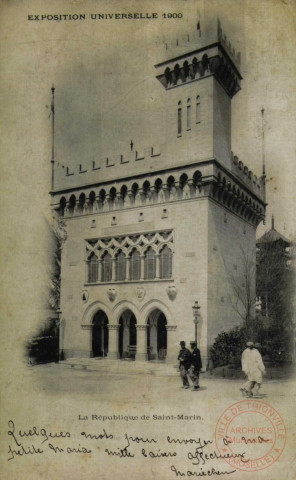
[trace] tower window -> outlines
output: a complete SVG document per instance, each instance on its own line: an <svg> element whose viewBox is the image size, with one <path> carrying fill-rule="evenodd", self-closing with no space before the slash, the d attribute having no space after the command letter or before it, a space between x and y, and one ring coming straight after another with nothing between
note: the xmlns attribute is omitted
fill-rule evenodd
<svg viewBox="0 0 296 480"><path fill-rule="evenodd" d="M126 257L125 255L122 251L117 255L116 260L116 280L119 281L125 280L126 276Z"/></svg>
<svg viewBox="0 0 296 480"><path fill-rule="evenodd" d="M133 250L130 257L130 279L133 280L139 280L141 276L141 260L139 252L137 250Z"/></svg>
<svg viewBox="0 0 296 480"><path fill-rule="evenodd" d="M187 130L190 130L191 128L191 101L189 98L187 101Z"/></svg>
<svg viewBox="0 0 296 480"><path fill-rule="evenodd" d="M154 279L156 275L156 259L155 254L152 248L150 247L149 247L146 253L145 260L145 279Z"/></svg>
<svg viewBox="0 0 296 480"><path fill-rule="evenodd" d="M160 264L160 278L171 278L172 276L172 253L168 246L165 246L160 253L160 258L159 256Z"/></svg>
<svg viewBox="0 0 296 480"><path fill-rule="evenodd" d="M91 254L87 261L88 267L88 282L91 283L96 283L98 280L98 259L96 255L95 254Z"/></svg>
<svg viewBox="0 0 296 480"><path fill-rule="evenodd" d="M102 274L101 281L104 282L108 282L112 280L112 258L110 254L106 253L102 260Z"/></svg>
<svg viewBox="0 0 296 480"><path fill-rule="evenodd" d="M181 136L182 134L182 109L181 100L178 104L178 136Z"/></svg>
<svg viewBox="0 0 296 480"><path fill-rule="evenodd" d="M200 96L197 96L196 99L196 123L200 123L201 119L200 118Z"/></svg>

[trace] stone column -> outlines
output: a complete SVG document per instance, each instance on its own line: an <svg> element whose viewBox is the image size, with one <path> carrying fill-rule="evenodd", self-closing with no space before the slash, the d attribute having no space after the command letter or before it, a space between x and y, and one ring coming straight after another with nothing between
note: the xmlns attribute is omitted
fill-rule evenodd
<svg viewBox="0 0 296 480"><path fill-rule="evenodd" d="M128 282L130 279L130 258L128 255L126 258L126 273L125 277Z"/></svg>
<svg viewBox="0 0 296 480"><path fill-rule="evenodd" d="M140 280L144 280L145 268L145 256L143 255L140 256L141 264L141 269L140 276Z"/></svg>
<svg viewBox="0 0 296 480"><path fill-rule="evenodd" d="M112 276L111 280L114 281L115 281L116 277L116 260L114 257L112 260Z"/></svg>
<svg viewBox="0 0 296 480"><path fill-rule="evenodd" d="M85 282L88 282L89 281L88 268L88 264L89 266L88 261L88 259L86 259L85 262Z"/></svg>
<svg viewBox="0 0 296 480"><path fill-rule="evenodd" d="M100 258L98 261L98 282L101 282L102 274L102 261Z"/></svg>
<svg viewBox="0 0 296 480"><path fill-rule="evenodd" d="M128 320L127 322L126 318L123 323L123 355L124 353L127 354L128 352L128 348L130 341L130 325Z"/></svg>
<svg viewBox="0 0 296 480"><path fill-rule="evenodd" d="M83 331L80 338L81 338L81 342L80 346L82 347L76 355L74 353L74 356L78 356L86 358L91 358L93 357L92 346L92 335L93 325L91 324L83 324L82 323L81 328Z"/></svg>
<svg viewBox="0 0 296 480"><path fill-rule="evenodd" d="M66 202L66 204L64 212L64 216L69 216L70 214L69 206L69 202Z"/></svg>
<svg viewBox="0 0 296 480"><path fill-rule="evenodd" d="M160 278L160 254L155 254L156 264L156 274L155 278L158 279Z"/></svg>
<svg viewBox="0 0 296 480"><path fill-rule="evenodd" d="M108 324L109 336L109 340L108 357L109 359L114 360L119 358L119 354L118 347L119 347L118 342L118 336L120 324Z"/></svg>
<svg viewBox="0 0 296 480"><path fill-rule="evenodd" d="M86 199L84 206L83 204L82 212L83 214L87 214L89 210L89 205L87 200Z"/></svg>
<svg viewBox="0 0 296 480"><path fill-rule="evenodd" d="M132 190L128 190L127 194L129 205L130 207L134 206L134 196Z"/></svg>
<svg viewBox="0 0 296 480"><path fill-rule="evenodd" d="M168 199L169 197L169 193L168 186L167 184L163 184L162 187L163 195L163 199L164 201Z"/></svg>
<svg viewBox="0 0 296 480"><path fill-rule="evenodd" d="M158 356L157 345L157 320L153 319L154 320L150 320L150 345L151 351L150 353L154 356L155 354L155 358L156 360Z"/></svg>
<svg viewBox="0 0 296 480"><path fill-rule="evenodd" d="M135 361L146 361L148 360L147 349L147 329L148 325L147 324L143 324L141 325L136 325L137 333L137 349Z"/></svg>
<svg viewBox="0 0 296 480"><path fill-rule="evenodd" d="M168 325L166 326L167 332L167 350L166 363L174 364L178 365L178 361L177 359L180 348L179 344L180 340L178 337L177 330L177 326L175 325Z"/></svg>

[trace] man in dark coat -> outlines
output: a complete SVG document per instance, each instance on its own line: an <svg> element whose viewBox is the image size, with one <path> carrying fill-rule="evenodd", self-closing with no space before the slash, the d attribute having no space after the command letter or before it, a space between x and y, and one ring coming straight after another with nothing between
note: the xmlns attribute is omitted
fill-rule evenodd
<svg viewBox="0 0 296 480"><path fill-rule="evenodd" d="M187 349L185 345L186 345L184 341L181 341L180 344L181 349L178 356L179 364L180 375L182 380L183 386L183 388L188 389L189 387L188 376L188 371L190 367L191 363L191 352Z"/></svg>
<svg viewBox="0 0 296 480"><path fill-rule="evenodd" d="M199 374L202 367L202 363L201 358L200 351L197 347L197 343L195 341L191 341L193 342L190 342L191 354L191 366L189 372L189 376L191 380L193 383L193 390L197 391L200 387L199 386Z"/></svg>

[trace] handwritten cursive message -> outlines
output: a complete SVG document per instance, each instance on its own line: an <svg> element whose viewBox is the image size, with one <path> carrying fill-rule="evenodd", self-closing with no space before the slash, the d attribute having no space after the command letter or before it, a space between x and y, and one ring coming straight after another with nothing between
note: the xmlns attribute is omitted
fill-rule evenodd
<svg viewBox="0 0 296 480"><path fill-rule="evenodd" d="M7 435L9 440L7 461L11 462L20 461L27 456L41 457L45 455L59 456L80 455L113 457L125 462L131 462L140 458L145 462L156 462L160 459L166 462L165 464L172 477L196 477L233 474L236 470L232 468L226 467L225 459L237 457L243 462L249 462L245 452L220 454L215 448L214 440L195 436L182 438L177 436L167 435L160 439L140 433L136 435L126 432L118 434L115 430L111 431L106 428L100 428L96 431L90 431L82 430L74 433L64 430L53 431L46 428L35 425L28 429L24 429L15 424L15 420L9 419ZM225 439L225 443L230 440Z"/></svg>

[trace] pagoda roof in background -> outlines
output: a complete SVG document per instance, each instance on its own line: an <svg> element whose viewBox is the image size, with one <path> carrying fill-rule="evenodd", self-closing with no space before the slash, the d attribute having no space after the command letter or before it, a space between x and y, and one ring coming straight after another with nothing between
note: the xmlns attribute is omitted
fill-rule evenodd
<svg viewBox="0 0 296 480"><path fill-rule="evenodd" d="M256 243L259 244L276 242L280 240L290 245L293 242L287 238L276 230L274 229L270 229L270 230L266 232L258 239Z"/></svg>
<svg viewBox="0 0 296 480"><path fill-rule="evenodd" d="M264 233L256 242L256 244L272 243L280 240L285 243L289 245L293 244L293 240L290 240L280 233L275 229L274 219L274 215L272 215L271 228L271 229Z"/></svg>

